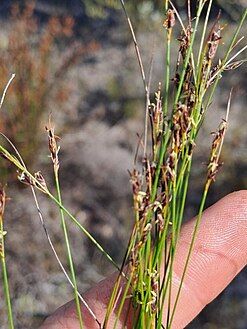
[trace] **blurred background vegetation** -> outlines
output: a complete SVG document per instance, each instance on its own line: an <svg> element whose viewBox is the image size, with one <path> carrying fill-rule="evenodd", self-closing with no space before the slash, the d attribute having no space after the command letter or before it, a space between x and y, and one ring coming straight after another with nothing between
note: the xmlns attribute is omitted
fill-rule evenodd
<svg viewBox="0 0 247 329"><path fill-rule="evenodd" d="M44 127L51 112L56 125L57 134L61 137L61 170L65 204L70 207L80 220L95 236L117 261L121 262L132 221L131 197L127 169L132 168L137 139L136 132L142 133L143 126L144 102L141 78L127 26L118 0L53 0L21 1L1 0L0 7L1 33L0 38L0 91L4 87L12 72L16 73L16 77L8 93L0 118L0 128L17 146L29 166L35 170L41 170L50 182L52 173L49 163ZM11 200L8 204L6 218L8 264L17 328L34 328L51 311L73 296L47 244L28 190L14 182L17 173L9 169L4 161L0 160L0 181L8 183L7 192ZM200 195L210 143L210 134L224 115L227 99L231 85L235 89L229 129L223 153L224 166L210 194L208 206L227 193L247 186L246 176L247 164L246 154L247 140L245 125L247 118L246 105L246 67L242 66L240 70L232 72L223 80L210 114L199 137L198 146L186 214L188 218L196 213ZM137 1L127 1L128 9L134 23L142 52L146 71L149 67L150 59L154 51L153 93L164 74L163 1ZM245 329L247 325L247 275L245 270L230 287L191 324L189 328ZM74 227L70 226L73 237L73 247L81 291L85 289L113 270L108 263ZM247 0L216 0L214 4L212 18L222 9L222 25L225 25L223 41L227 42L243 8L247 5ZM60 254L64 255L57 210L41 196L40 202L52 237ZM0 298L0 329L7 328L2 298ZM185 1L176 0L175 3L185 18ZM242 35L247 33L246 25ZM171 52L176 53L176 47Z"/></svg>

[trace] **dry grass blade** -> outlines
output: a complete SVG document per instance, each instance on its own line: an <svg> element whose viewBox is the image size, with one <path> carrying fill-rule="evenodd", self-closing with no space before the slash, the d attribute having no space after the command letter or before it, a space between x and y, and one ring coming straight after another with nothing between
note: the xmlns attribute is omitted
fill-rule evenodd
<svg viewBox="0 0 247 329"><path fill-rule="evenodd" d="M12 82L15 77L15 74L12 74L11 77L6 85L1 98L0 105L0 110L1 110L6 94L8 89Z"/></svg>
<svg viewBox="0 0 247 329"><path fill-rule="evenodd" d="M124 13L126 17L131 34L133 42L135 47L137 58L139 65L143 82L145 93L149 92L148 91L148 90L145 73L142 59L138 43L136 37L135 32L133 27L132 22L127 12L127 11L124 0L119 0L122 6Z"/></svg>

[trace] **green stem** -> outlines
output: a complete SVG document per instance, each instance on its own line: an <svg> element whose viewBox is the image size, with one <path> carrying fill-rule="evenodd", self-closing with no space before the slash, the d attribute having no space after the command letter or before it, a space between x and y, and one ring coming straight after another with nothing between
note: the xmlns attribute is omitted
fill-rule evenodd
<svg viewBox="0 0 247 329"><path fill-rule="evenodd" d="M14 324L13 317L12 306L11 301L9 288L8 277L6 262L5 257L4 237L3 220L2 216L1 215L0 218L0 248L1 246L0 254L2 270L2 274L4 291L6 305L7 309L8 317L8 328L10 329L14 329Z"/></svg>
<svg viewBox="0 0 247 329"><path fill-rule="evenodd" d="M102 247L92 235L85 229L73 215L69 212L67 208L65 208L63 204L56 199L51 193L47 191L47 195L65 212L68 216L78 227L93 243L102 253L115 267L117 270L121 271L119 267L115 261L112 258Z"/></svg>
<svg viewBox="0 0 247 329"><path fill-rule="evenodd" d="M78 295L77 283L73 260L68 234L67 228L65 220L64 213L63 209L60 207L61 224L62 226L65 241L69 263L71 275L72 283L73 281L74 290L74 294L77 312L79 320L80 328L81 329L83 328L83 324L81 310L80 303ZM54 171L55 181L57 193L58 200L61 204L62 202L61 191L60 187L58 170L55 167Z"/></svg>
<svg viewBox="0 0 247 329"><path fill-rule="evenodd" d="M126 285L122 294L121 293L120 304L117 313L116 318L114 324L114 328L112 329L117 329L117 328L119 324L120 315L121 315L123 308L127 298L127 294L129 293L129 289L131 285L132 277L132 275L131 274Z"/></svg>
<svg viewBox="0 0 247 329"><path fill-rule="evenodd" d="M181 278L180 284L178 290L174 304L173 310L172 312L170 321L168 326L167 329L171 329L172 322L174 318L175 313L178 302L181 292L183 284L188 267L191 256L194 246L200 223L201 223L202 215L204 208L208 192L210 186L212 181L208 180L206 183L201 201L198 214L193 233L190 245L183 272Z"/></svg>
<svg viewBox="0 0 247 329"><path fill-rule="evenodd" d="M165 68L166 66L165 83L165 92L164 109L163 113L164 115L164 119L166 118L168 110L169 91L170 81L170 67L171 49L171 42L172 28L169 28L167 32L167 40L166 59L166 63Z"/></svg>
<svg viewBox="0 0 247 329"><path fill-rule="evenodd" d="M16 157L11 154L1 145L0 146L0 153L13 164L23 173L27 174L32 180L34 183L35 181L35 187L36 187L45 194L65 212L68 216L79 228L93 243L102 253L114 266L114 267L120 271L121 271L119 267L109 254L106 252L93 236L81 225L78 221L60 201L55 197L50 192L47 187L43 188L45 187L29 172L27 168L22 165Z"/></svg>
<svg viewBox="0 0 247 329"><path fill-rule="evenodd" d="M200 18L201 13L204 5L204 1L200 1L196 16L196 20L195 24L191 37L191 41L188 49L186 55L183 65L183 68L181 73L180 80L177 91L175 96L174 103L174 108L176 107L179 100L183 85L187 67L189 63L191 56L194 43L195 37L197 30Z"/></svg>
<svg viewBox="0 0 247 329"><path fill-rule="evenodd" d="M197 71L199 75L201 73L201 69L205 53L205 51L203 51L203 46L205 38L207 28L208 24L209 16L211 11L212 1L214 0L210 0L207 11L203 28L203 30L200 45L198 53L197 67Z"/></svg>

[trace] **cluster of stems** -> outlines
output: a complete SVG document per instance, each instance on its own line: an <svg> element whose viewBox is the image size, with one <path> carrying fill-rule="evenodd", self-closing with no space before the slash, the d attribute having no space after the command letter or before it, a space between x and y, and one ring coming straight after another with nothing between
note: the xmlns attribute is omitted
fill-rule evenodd
<svg viewBox="0 0 247 329"><path fill-rule="evenodd" d="M242 64L241 60L234 63L235 55L231 56L233 48L239 43L238 36L240 28L246 17L246 10L223 58L217 59L217 49L222 43L220 19L219 13L210 29L208 25L212 5L212 1L199 0L197 4L196 17L192 19L190 1L188 1L188 19L185 25L173 4L166 2L166 17L163 25L166 31L166 48L165 75L164 88L160 83L153 102L148 98L147 111L150 125L145 127L145 133L150 135L143 138L151 141L149 147L144 143L144 155L141 160L141 168L136 166L130 174L133 193L133 205L135 217L135 222L128 247L122 267L125 277L120 273L113 290L103 327L107 328L112 313L116 313L116 318L114 328L118 328L121 313L126 312L126 302L129 306L133 328L162 328L171 329L196 236L210 185L214 181L220 165L219 159L226 130L231 97L228 102L226 118L221 123L212 144L212 148L205 177L205 184L202 194L195 226L178 289L175 293L173 288L174 278L174 262L185 210L193 157L197 136L211 103L220 78L225 70ZM181 34L176 38L179 42L178 57L171 77L171 44L173 40L174 30L178 21L182 28ZM202 20L202 13L207 5L203 26L202 33L198 33L199 25ZM200 41L198 55L194 54L197 37ZM246 46L240 49L238 54L245 50Z"/></svg>
<svg viewBox="0 0 247 329"><path fill-rule="evenodd" d="M163 25L166 37L165 68L165 82L159 84L154 100L150 100L150 83L147 84L141 56L134 30L126 10L124 1L120 0L126 16L134 43L146 95L146 115L144 132L143 154L140 162L130 173L133 196L134 223L122 266L118 266L111 257L95 239L63 204L59 175L59 148L51 121L47 127L49 152L52 161L56 194L52 193L41 172L30 173L18 151L9 139L1 133L2 137L8 142L14 152L10 151L0 142L0 156L14 165L19 171L19 180L31 188L40 219L50 246L60 267L73 289L80 328L83 328L83 315L81 311L81 304L86 308L101 329L109 328L109 321L114 312L114 329L123 326L123 315L133 328L162 328L171 329L174 319L180 296L209 189L220 167L220 156L227 126L231 95L228 102L226 115L214 137L205 177L205 184L202 194L198 214L178 288L175 293L173 288L174 278L174 265L185 209L194 151L199 130L210 107L220 79L225 71L239 67L245 61L236 59L247 47L243 46L233 54L233 50L241 43L243 38L239 38L240 30L247 16L247 9L243 14L223 58L217 60L217 50L222 44L220 14L215 20L211 28L208 28L213 0L197 0L196 16L192 18L190 1L188 0L188 18L185 24L171 1L165 1L166 16ZM103 323L101 323L78 291L76 275L66 220L71 220L78 228L103 254L113 265L118 270L119 274L113 287ZM38 202L35 190L42 192L59 208L66 253L68 258L69 274L65 269L56 251L48 233ZM3 277L3 282L9 319L9 328L14 328L5 258L4 244L5 232L3 226L3 217L6 198L4 190L0 188L0 254ZM171 49L177 25L181 25L181 33L177 37L179 44L177 60L172 71ZM4 92L0 105L0 110L8 87L13 78L13 75ZM201 18L204 8L206 13L204 19ZM194 46L198 43L199 39L199 50ZM198 32L200 24L203 32ZM126 308L130 313L126 316Z"/></svg>

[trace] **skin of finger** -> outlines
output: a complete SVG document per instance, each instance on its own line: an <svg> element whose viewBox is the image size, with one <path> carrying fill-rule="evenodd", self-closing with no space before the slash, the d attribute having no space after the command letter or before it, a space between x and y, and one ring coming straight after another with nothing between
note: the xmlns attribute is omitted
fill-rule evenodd
<svg viewBox="0 0 247 329"><path fill-rule="evenodd" d="M247 263L247 191L240 191L231 194L222 199L204 212L193 252L185 278L174 319L172 326L173 329L182 329L211 301L221 292ZM109 278L102 281L83 295L101 322L103 320L108 301L111 293L111 289L116 277L115 274ZM180 281L188 251L195 222L195 219L183 226L174 266L172 301L173 305ZM48 318L40 329L79 329L74 302L72 301L63 306L55 312L52 316ZM86 328L97 328L99 327L83 307L83 315ZM114 320L113 318L108 327L111 328ZM130 321L127 326L131 328Z"/></svg>
<svg viewBox="0 0 247 329"><path fill-rule="evenodd" d="M222 199L204 212L200 226L192 256L186 274L182 291L178 305L178 311L175 316L172 328L177 329L183 328L209 303L218 295L247 264L247 191L240 191L231 194ZM173 286L175 293L180 282L181 273L183 272L185 262L194 226L194 220L184 225L182 232L175 262Z"/></svg>
<svg viewBox="0 0 247 329"><path fill-rule="evenodd" d="M113 286L118 276L115 272L107 278L103 280L93 287L90 290L83 294L83 297L89 305L91 310L96 314L98 320L102 325L106 313L108 302L111 296ZM79 329L78 317L74 300L72 300L58 309L56 311L53 315L47 318L44 323L39 329ZM99 329L99 326L86 309L86 308L82 306L82 315L85 326L85 328L92 329ZM131 318L129 315L131 313L129 309L129 303L125 303L122 315L120 318L121 323L126 325L126 327L131 328ZM110 317L109 324L109 328L113 328L115 320L115 313ZM124 278L120 286L124 287ZM128 314L127 318L126 316Z"/></svg>

